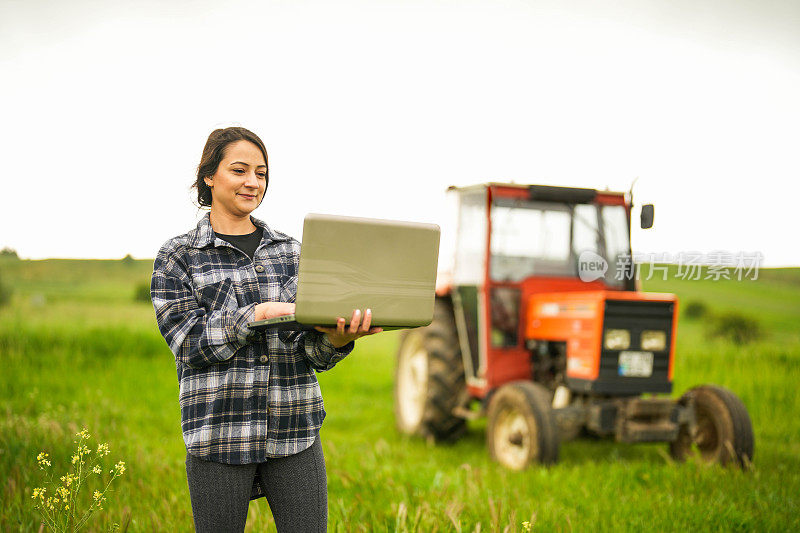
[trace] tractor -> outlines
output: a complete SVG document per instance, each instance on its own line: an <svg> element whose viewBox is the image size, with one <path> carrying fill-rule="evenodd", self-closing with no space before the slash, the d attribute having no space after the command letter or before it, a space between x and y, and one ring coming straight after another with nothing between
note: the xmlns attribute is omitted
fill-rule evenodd
<svg viewBox="0 0 800 533"><path fill-rule="evenodd" d="M452 272L437 277L433 320L428 326L402 332L395 370L394 406L397 429L403 433L421 436L433 442L454 442L466 433L467 421L487 416L486 443L492 459L513 470L558 462L560 442L581 436L612 438L619 442L667 442L671 456L680 461L695 453L704 461L747 467L753 459L754 439L749 414L737 395L725 388L708 384L691 388L678 399L671 399L679 303L675 294L642 292L630 246L632 194L581 188L505 183L488 183L464 187L450 187L447 193L457 195L458 219ZM654 207L650 204L641 207L640 224L643 229L652 227Z"/></svg>

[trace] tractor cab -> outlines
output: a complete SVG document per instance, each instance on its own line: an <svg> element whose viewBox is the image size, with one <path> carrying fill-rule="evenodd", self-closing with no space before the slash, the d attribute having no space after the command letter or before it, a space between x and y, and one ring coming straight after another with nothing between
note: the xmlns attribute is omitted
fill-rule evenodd
<svg viewBox="0 0 800 533"><path fill-rule="evenodd" d="M453 276L456 284L469 283L480 285L484 283L519 284L534 278L543 289L551 279L557 289L571 287L586 291L589 276L598 281L591 286L615 290L634 289L630 281L634 278L627 272L630 265L630 206L626 203L624 193L600 192L590 189L531 185L490 184L463 188L451 187L447 190L459 198L457 250ZM582 272L587 281L580 280Z"/></svg>
<svg viewBox="0 0 800 533"><path fill-rule="evenodd" d="M678 307L675 294L640 292L630 247L631 200L625 193L566 187L492 183L448 189L458 200L458 220L452 272L438 276L433 323L404 333L399 349L395 380L395 415L400 432L423 435L436 441L456 441L466 430L466 420L488 416L487 441L491 456L511 469L525 469L531 462L550 463L557 461L559 442L585 432L626 442L669 442L672 455L680 459L697 447L707 461L746 463L752 458L752 428L745 408L732 392L713 386L695 387L676 400L641 395L671 393ZM641 228L652 227L653 205L642 206Z"/></svg>

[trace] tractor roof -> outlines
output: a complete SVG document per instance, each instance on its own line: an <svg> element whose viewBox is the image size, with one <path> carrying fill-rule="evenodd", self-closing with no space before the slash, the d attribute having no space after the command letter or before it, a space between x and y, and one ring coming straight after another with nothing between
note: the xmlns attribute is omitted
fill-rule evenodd
<svg viewBox="0 0 800 533"><path fill-rule="evenodd" d="M601 191L594 189L546 185L490 182L465 186L451 186L446 190L462 192L478 191L488 188L499 191L504 189L515 197L525 190L530 198L545 201L564 201L582 203L592 202L600 196L610 199L609 197L619 197L619 200L611 200L615 203L624 200L626 193L605 190Z"/></svg>

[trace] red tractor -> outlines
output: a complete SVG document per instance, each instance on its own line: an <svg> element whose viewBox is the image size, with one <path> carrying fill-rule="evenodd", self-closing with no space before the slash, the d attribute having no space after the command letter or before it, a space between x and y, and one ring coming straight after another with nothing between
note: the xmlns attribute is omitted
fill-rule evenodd
<svg viewBox="0 0 800 533"><path fill-rule="evenodd" d="M696 450L704 460L748 466L753 457L754 439L750 419L744 404L728 389L709 385L692 388L677 400L664 396L672 392L678 301L674 294L640 292L630 248L631 200L625 193L566 187L493 183L448 189L459 198L454 268L449 278L437 280L434 320L429 326L405 332L399 347L395 379L395 416L400 432L420 435L437 442L453 442L465 433L467 420L487 416L487 443L491 457L510 469L521 470L532 464L557 462L560 442L585 433L624 442L668 442L671 455L680 461ZM644 205L641 214L641 228L652 227L653 205Z"/></svg>

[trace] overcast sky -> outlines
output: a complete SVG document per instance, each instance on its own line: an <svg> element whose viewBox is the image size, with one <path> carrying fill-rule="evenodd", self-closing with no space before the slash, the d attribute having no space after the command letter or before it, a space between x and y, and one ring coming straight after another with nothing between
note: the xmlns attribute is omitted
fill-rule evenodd
<svg viewBox="0 0 800 533"><path fill-rule="evenodd" d="M800 179L800 1L557 1L300 2L0 1L0 154L4 163L0 201L0 245L15 248L22 257L152 258L165 240L190 229L201 215L188 191L207 135L216 127L241 124L262 136L270 155L270 189L255 216L299 238L305 213L318 212L435 222L450 230L444 188L486 181L507 181L627 190L636 176L635 202L656 204L655 228L633 231L633 247L641 252L761 251L766 266L800 266L797 228Z"/></svg>

